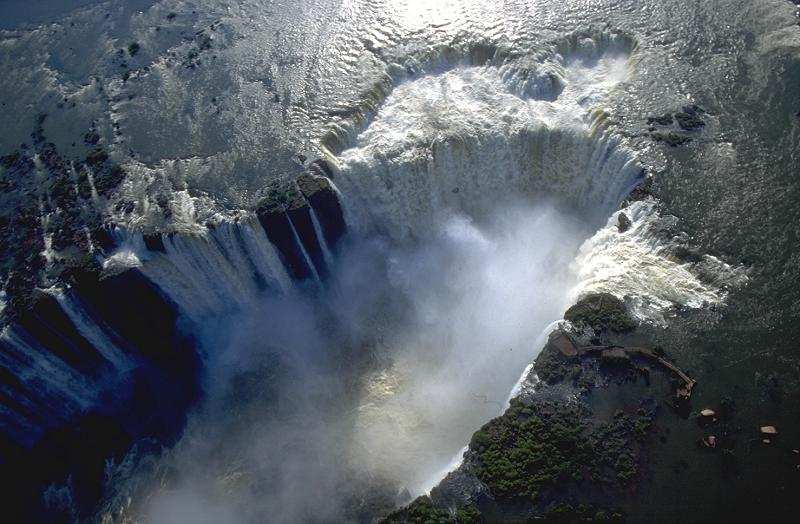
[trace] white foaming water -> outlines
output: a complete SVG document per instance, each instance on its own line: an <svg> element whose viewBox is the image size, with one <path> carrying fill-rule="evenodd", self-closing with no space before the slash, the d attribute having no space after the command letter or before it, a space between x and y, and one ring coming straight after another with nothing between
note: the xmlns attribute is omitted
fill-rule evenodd
<svg viewBox="0 0 800 524"><path fill-rule="evenodd" d="M209 400L170 459L188 480L167 491L160 491L144 511L156 522L182 515L185 501L199 501L216 515L236 515L247 522L269 513L274 522L340 519L355 486L421 493L461 458L459 452L479 425L502 412L509 389L538 349L531 344L543 327L559 317L568 304L563 290L576 285L569 264L587 232L580 223L551 206L509 205L479 222L458 214L440 220L415 244L407 246L356 238L335 267L326 291L305 298L302 294L266 297L257 308L209 325L205 345L213 350L208 371ZM255 370L257 389L275 388L271 402L244 398L237 392ZM255 497L247 487L267 479L277 479ZM285 371L261 367L276 354ZM369 360L366 372L354 363ZM225 479L245 479L242 484Z"/></svg>
<svg viewBox="0 0 800 524"><path fill-rule="evenodd" d="M587 292L608 292L621 297L629 296L633 314L643 321L663 322L662 312L673 304L696 308L723 301L729 287L745 284L747 277L746 272L739 268L734 268L712 257L704 257L703 265L712 266L708 272L715 276L715 285L702 281L691 269L691 264L678 262L670 257L668 247L659 232L668 219L662 218L654 201L646 200L633 203L623 210L633 223L625 233L618 232L617 213L610 217L607 223L583 244L573 264L573 269L578 274L579 283L571 293L574 299Z"/></svg>
<svg viewBox="0 0 800 524"><path fill-rule="evenodd" d="M526 375L549 330L573 301L587 291L604 290L629 299L641 319L658 318L658 310L673 304L694 306L722 300L723 292L699 280L686 265L667 259L657 231L662 219L651 202L637 202L626 209L634 225L624 235L616 232L614 211L642 173L625 140L605 128L602 103L631 71L627 53L603 52L594 41L580 41L572 54L499 66L461 66L414 78L396 87L352 147L335 159L337 184L353 238L336 263L328 287L311 298L289 291L288 277L271 262L256 269L261 278L278 283L264 299L253 273L257 252L278 260L258 225L224 224L201 236L164 238L165 254L144 252L140 238L114 256L121 260L143 260L142 269L196 319L230 309L240 312L217 324L203 345L211 359L209 382L214 394L169 459L187 478L140 509L157 522L180 514L189 500L214 514L252 521L269 514L275 522L342 519L360 485L423 493L460 462L463 447L475 430L507 407L509 398L528 386ZM255 371L258 384L278 390L256 400L224 397L245 383L248 371ZM259 362L273 354L291 369L289 381Z"/></svg>
<svg viewBox="0 0 800 524"><path fill-rule="evenodd" d="M165 252L149 251L141 234L119 229L115 230L115 239L120 247L104 262L104 269L112 274L132 267L140 268L146 276L159 285L181 308L182 312L194 321L201 322L205 317L251 305L266 288L281 292L287 292L293 285L273 245L269 242L263 229L254 216L246 216L237 222L222 220L211 230L199 229L193 234L161 235Z"/></svg>
<svg viewBox="0 0 800 524"><path fill-rule="evenodd" d="M300 250L304 261L311 270L313 276L317 283L321 283L320 276L312 261L312 260L303 244L301 239L291 218L288 213L284 213L284 215L293 235L294 241Z"/></svg>
<svg viewBox="0 0 800 524"><path fill-rule="evenodd" d="M398 262L398 274L422 287L414 293L416 309L431 323L418 331L424 334L396 353L394 368L379 372L368 385L354 440L370 469L404 484L414 495L424 492L460 461L457 450L481 424L507 407L509 399L527 385L527 371L553 323L583 293L602 290L631 298L641 319L646 320L673 303L693 307L723 299L721 292L701 282L687 267L666 258L654 231L660 218L652 205L638 202L628 209L635 226L622 236L616 231L616 216L608 218L641 174L641 169L621 139L603 130L601 102L630 73L628 54L599 54L592 41L588 51L542 63L457 68L399 84L353 147L343 152L336 183L354 204L347 207L348 222L365 231L376 230L398 239L425 239L454 210L472 217L494 216L517 197L534 203L532 214L543 213L542 201L554 200L583 226L562 230L570 219L562 214L552 223L541 224L529 218L508 222L503 233L488 234L449 221L446 231L458 237L481 262L477 267L444 271L438 276L463 293L447 298L449 287L442 289L420 277L408 263ZM447 303L445 315L427 302L427 291L433 304ZM586 237L590 237L577 252L575 247ZM608 221L593 237L590 232ZM431 266L449 267L444 260ZM529 237L531 244L517 252Z"/></svg>
<svg viewBox="0 0 800 524"><path fill-rule="evenodd" d="M23 334L10 327L5 327L0 333L0 339L5 347L0 353L0 363L6 369L12 370L17 380L23 384L36 385L28 391L29 399L18 395L13 398L27 408L36 417L53 420L69 420L71 416L95 405L100 392L92 380L50 353L47 349L40 346ZM42 426L39 421L31 420L32 427ZM37 434L35 429L32 434Z"/></svg>
<svg viewBox="0 0 800 524"><path fill-rule="evenodd" d="M576 59L557 66L565 84L555 100L522 97L517 94L519 80L509 73L508 67L460 67L440 74L424 76L399 85L390 95L370 126L359 135L356 147L342 152L337 185L353 205L348 205L348 223L367 229L373 227L399 238L415 234L443 209L457 209L476 216L490 212L509 198L557 199L575 207L576 212L589 214L595 219L604 218L615 208L642 172L619 138L603 132L599 125L597 105L627 73L627 55L612 55L591 61L593 66Z"/></svg>
<svg viewBox="0 0 800 524"><path fill-rule="evenodd" d="M354 453L376 476L399 482L415 495L430 487L430 481L454 456L484 422L502 412L509 392L522 371L539 350L533 344L543 327L559 317L568 305L566 292L576 281L568 266L585 234L579 223L549 207L510 209L498 212L490 225L480 226L460 216L447 220L417 249L390 257L389 274L393 287L412 304L413 320L401 338L385 350L392 355L392 365L365 378L354 440Z"/></svg>
<svg viewBox="0 0 800 524"><path fill-rule="evenodd" d="M327 243L320 223L316 212L313 207L309 206L309 213L316 237L317 238L322 251L325 263L331 267L334 263L334 257Z"/></svg>
<svg viewBox="0 0 800 524"><path fill-rule="evenodd" d="M110 340L108 336L86 313L81 305L72 297L55 288L51 288L46 292L56 299L64 312L69 318L78 331L113 367L115 372L123 374L131 368L132 364L127 356Z"/></svg>

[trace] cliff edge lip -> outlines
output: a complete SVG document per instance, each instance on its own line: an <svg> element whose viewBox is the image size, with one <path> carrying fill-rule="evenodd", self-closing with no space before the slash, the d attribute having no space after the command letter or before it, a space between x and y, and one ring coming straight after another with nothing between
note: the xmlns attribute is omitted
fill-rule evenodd
<svg viewBox="0 0 800 524"><path fill-rule="evenodd" d="M347 105L329 114L318 142L325 150L338 155L356 143L357 137L371 125L379 109L405 84L423 80L428 76L440 77L452 71L484 68L496 71L510 92L522 99L556 102L562 95L571 96L564 90L574 78L570 78L570 68L577 63L596 64L606 57L626 59L634 55L638 46L637 38L623 31L606 28L592 27L573 31L566 35L542 41L533 49L526 51L501 42L470 41L441 45L434 48L408 52L395 50L401 54L392 57L393 62L387 73ZM619 74L625 77L623 67Z"/></svg>
<svg viewBox="0 0 800 524"><path fill-rule="evenodd" d="M2 243L9 248L3 252L0 278L4 284L4 317L15 314L16 309L26 309L35 288L48 288L64 280L72 270L97 266L97 256L106 252L111 246L108 224L104 215L104 207L126 176L125 170L111 158L104 146L99 144L90 129L84 137L85 155L77 158L63 157L53 143L47 141L42 126L47 116L41 115L31 136L32 145L24 144L17 150L3 157L0 163L0 214Z"/></svg>
<svg viewBox="0 0 800 524"><path fill-rule="evenodd" d="M328 38L296 38L310 43L297 55L314 59L296 61L293 48L286 54L258 39L253 46L229 45L252 37L246 31L266 35L305 34L289 23L275 31L263 30L263 20L254 20L245 13L219 13L169 12L161 6L143 15L128 39L126 30L103 32L112 24L128 23L113 15L98 33L111 35L99 43L111 43L84 64L82 52L67 53L77 34L78 44L83 44L81 33L90 34L80 18L77 27L55 24L26 35L24 31L3 33L3 46L18 51L28 45L42 56L50 99L41 101L61 110L56 128L70 128L63 122L82 121L84 110L87 115L102 114L98 128L81 129L76 136L64 134L50 143L45 137L41 121L32 136L33 145L3 157L0 178L3 236L0 243L5 247L0 275L5 287L2 295L3 327L17 330L14 341L26 347L32 344L47 346L52 350L44 358L71 377L76 369L75 383L106 375L113 362L95 340L109 338L131 352L166 369L177 363L167 356L150 352L155 348L171 350L160 341L127 341L119 332L131 332L114 318L104 318L99 330L73 329L77 313L67 307L80 286L91 294L95 286L112 288L130 278L147 291L154 275L180 258L189 263L167 268L183 278L170 291L188 288L181 305L204 312L221 310L219 303L230 295L248 296L252 289L279 288L271 278L286 269L296 281L323 279L331 264L326 248L334 250L347 231L335 186L317 176L324 176L345 188L348 173L340 181L334 175L333 163L306 163L307 173L298 173L274 185L275 194L257 192L263 184L263 173L289 172L279 158L276 168L260 154L272 155L272 148L282 151L277 157L292 156L297 141L310 140L301 148L306 155L311 150L342 152L363 126L375 121L375 115L401 84L409 84L425 75L437 75L455 68L496 67L505 83L517 97L552 103L568 96L564 65L555 54L570 58L585 52L592 58L594 51L613 50L642 62L643 81L628 84L620 95L630 107L629 114L603 109L594 110L589 131L594 139L610 127L621 130L620 136L635 144L635 150L647 150L647 164L638 174L649 177L625 201L625 212L614 217L616 223L603 227L593 245L607 244L596 251L587 250L586 258L613 260L613 264L596 265L597 271L586 276L593 290L623 292L625 275L640 282L639 295L626 299L624 305L638 319L658 309L660 322L678 316L689 318L702 314L689 308L707 309L710 316L722 314L717 306L741 280L731 278L697 246L722 245L735 257L737 245L721 238L741 238L737 232L719 233L725 227L715 227L714 220L722 222L726 211L758 208L756 200L777 203L783 190L766 199L749 189L756 186L742 180L726 182L740 170L751 179L770 179L748 166L773 165L772 158L765 158L772 146L766 141L737 137L733 112L743 115L741 128L752 134L760 130L775 143L781 143L772 130L784 131L778 124L782 116L764 110L763 127L748 109L735 107L737 95L728 96L727 87L706 86L706 82L742 87L749 100L773 100L782 92L780 82L769 82L770 91L750 91L750 82L738 83L746 77L758 77L757 65L762 59L770 71L793 71L794 58L781 57L779 63L764 54L755 58L744 54L755 47L764 53L764 41L776 46L769 54L780 54L776 37L762 38L758 30L740 24L739 18L757 19L766 9L757 2L733 16L708 16L701 32L693 23L682 24L680 20L691 20L679 2L655 2L637 22L638 10L619 10L598 18L647 36L638 41L625 33L612 30L577 30L562 39L546 39L540 54L528 53L531 42L541 41L541 34L529 32L524 16L493 27L513 27L514 35L483 40L481 36L459 31L449 44L448 28L430 33L420 31L420 41L430 37L432 44L398 42L405 35L380 14L387 25L374 32L365 30L360 20L345 21L359 33L344 35L364 44L349 50L330 45L338 60L326 60ZM442 184L431 191L424 178L404 183L396 178L370 179L378 189L385 183L387 192L365 193L363 210L377 209L388 199L408 205L409 201L395 197L416 191L431 198L431 208L409 206L410 212L397 214L400 224L419 218L423 229L430 216L427 211L471 200L469 181L456 177L448 178L448 173L464 173L463 169L440 170ZM781 326L782 316L763 305L763 296L781 297L783 303L791 300L792 293L780 287L753 299L748 305L752 313L727 326L731 332L743 335L744 342L725 340L714 341L725 348L739 343L745 353L752 347L783 345L783 340L775 342L768 331L750 339L742 326ZM684 210L675 214L682 217L707 212L709 218L694 221L694 227L707 242L693 241L654 200L665 193L664 186L702 174L689 186L699 194L673 195L672 205ZM31 409L26 395L32 395L14 374L0 374L2 405L33 419L43 419L42 412ZM435 142L429 155L420 154L418 163L440 161L457 149L484 156L500 150L495 142L480 150L454 133ZM653 174L668 171L672 158L696 155L701 162L717 161L726 176L722 177L708 169L694 169L692 165L679 164L664 183L652 190ZM620 365L623 369L638 358L608 341L609 345L595 344L592 357L600 363ZM747 375L744 380L766 383L765 404L785 395L782 370ZM654 282L653 272L637 271L643 267L665 268L656 264L661 258L670 262L667 280L688 282L687 287L671 286L649 294ZM319 73L324 67L306 67L304 63L323 64L333 62L335 68L356 70L355 83L342 82L347 93L340 96L337 80ZM19 102L8 100L8 107L37 107L38 90L33 77L19 81ZM726 179L723 184L755 197L749 204L745 198L710 199L715 178ZM617 307L605 318L604 302L584 313L586 327L594 329L621 313ZM201 265L200 249L209 245L210 260L225 267L227 276L211 275L204 266L196 272L190 264ZM502 201L503 190L518 195L518 191L503 185L479 187L492 205ZM684 106L689 93L705 93L709 115ZM218 68L206 67L214 61L230 60L232 55L248 57L250 67ZM571 391L557 375L571 372L568 365L549 370L560 386L550 391L554 396ZM692 373L717 364L717 352L703 353L704 363L690 360ZM101 266L111 254L141 256L132 264ZM206 278L216 297L192 295L193 285ZM759 220L762 238L768 224L790 231L784 224L770 222L775 215L793 216L773 211ZM622 319L614 319L616 329L605 329L612 336L635 336ZM777 282L787 282L786 275L791 275L790 256L783 260L784 267L770 275ZM338 18L315 15L315 19L330 21L323 32L338 38ZM593 141L570 143L576 148L594 145L593 155L606 155L604 144ZM706 442L716 442L714 449L725 449L725 434L704 435ZM241 209L223 197L241 189L254 190L248 196L233 200ZM217 173L242 174L241 179L209 183ZM161 303L139 302L139 295L132 302L145 310L161 311ZM272 255L272 245L280 262L265 270L264 253ZM594 6L582 6L579 25L592 18ZM645 119L636 116L639 105L644 113L655 115L644 133ZM303 88L289 89L279 76L284 73ZM258 61L274 54L279 72L260 65L276 65ZM300 26L320 27L302 16L292 13ZM778 242L761 251L776 260ZM239 142L221 151L235 141L218 138L218 134L236 134ZM13 366L28 359L8 350ZM20 134L18 123L10 122L8 137ZM761 153L749 156L744 142L751 142ZM565 195L581 193L575 183L566 185ZM322 102L306 106L291 99L314 100L317 95ZM650 19L671 29L662 36ZM150 134L147 119L163 121ZM730 114L713 114L719 107L729 103ZM285 124L291 128L288 138L275 131ZM397 148L403 152L431 142L417 139L411 148ZM639 53L640 48L663 48L665 52ZM631 188L627 185L608 199L616 206L616 196ZM475 516L471 506L461 516L465 521ZM559 140L563 133L542 134L548 140ZM233 122L246 124L227 127L207 123ZM152 93L169 93L169 97L147 99ZM233 111L238 102L244 110L244 118ZM36 115L18 115L9 119L33 119ZM478 10L490 20L491 7ZM565 17L558 27L576 25ZM662 214L662 218L647 220L641 216ZM257 244L265 234L272 244ZM110 301L99 301L105 307L96 309L111 309ZM210 114L225 116L217 120L204 118ZM390 170L392 162L374 164ZM793 143L783 142L785 151L791 151ZM185 172L197 175L188 184ZM648 139L671 147L652 146ZM574 373L586 379L587 369ZM741 68L723 67L731 63L741 64ZM662 300L641 304L653 296ZM178 24L175 18L185 18L189 22ZM222 260L233 251L232 262ZM729 122L729 128L723 129L718 123ZM579 349L573 344L574 356L579 357ZM219 14L225 20L208 20ZM560 507L559 513L569 512L570 508ZM776 359L785 370L785 359ZM237 274L232 277L229 268L235 267ZM701 15L711 13L698 6ZM374 76L367 70L376 64ZM72 149L63 146L74 140ZM358 193L347 191L347 196L354 197ZM782 332L775 337L791 338ZM520 418L530 417L531 413L522 413ZM768 308L768 316L758 314ZM754 358L749 352L741 358ZM544 405L543 416L550 414ZM462 485L471 483L462 477ZM267 249L253 249L254 244ZM115 288L126 293L124 286ZM623 245L631 249L615 249ZM98 20L106 13L97 13Z"/></svg>
<svg viewBox="0 0 800 524"><path fill-rule="evenodd" d="M462 464L427 494L385 518L383 522L415 522L435 517L455 522L514 521L522 519L623 521L629 513L636 485L653 465L653 452L670 421L690 401L677 394L674 408L665 411L661 400L670 398L676 373L681 379L686 375L650 348L625 346L626 342L645 340L638 332L638 323L630 316L622 302L611 294L588 294L567 310L572 320L553 330L535 361L518 397L512 398L505 413L485 425L472 436Z"/></svg>
<svg viewBox="0 0 800 524"><path fill-rule="evenodd" d="M314 173L331 170L321 159L311 164L308 170L295 178L274 182L265 190L266 194L256 205L255 212L269 239L277 248L282 260L295 280L304 280L313 277L319 280L325 278L329 272L331 260L326 260L326 250L334 250L346 231L345 219L338 196L328 178Z"/></svg>
<svg viewBox="0 0 800 524"><path fill-rule="evenodd" d="M281 180L267 187L252 211L288 273L295 282L310 280L323 281L330 270L328 249L334 249L347 230L338 190L328 175L336 174L336 181L346 182L354 173L336 169L321 159L307 164L305 172ZM97 262L121 248L116 224L105 221L93 234L80 215L66 227L56 228L57 222L42 224L43 252L50 286L75 289L79 296L89 288L89 292L129 279L139 280L145 289L150 278L146 273L148 262L155 266L170 264L170 256L184 256L177 248L185 239L220 250L215 256L226 257L227 241L234 239L239 247L243 247L241 221L225 219L196 226L201 233L195 238L181 238L179 233L165 234L157 225L146 232L133 230L132 234L145 248L147 259L139 266L132 266L123 271L100 271ZM114 167L113 159L88 135L87 140L91 146L81 166L94 176L85 176L87 188L71 190L68 183L54 192L42 193L57 206L53 216L66 215L80 199L103 205L110 203L105 195L114 193L115 184L103 190L103 174L113 177L117 185L130 180ZM150 327L141 325L129 330L123 323L113 326L121 346L130 349L146 360L157 360L156 371L168 378L184 373L168 355L177 348L169 343L152 346L164 351L159 354L153 353L146 340L135 342ZM558 130L547 136L566 140L561 146L567 148L573 139L584 149L585 158L606 160L614 156L617 137L603 136L593 124L576 132ZM642 171L623 151L610 167L602 165L602 172L618 184L604 194L603 213L618 201ZM622 318L619 305L610 298L601 299L586 311L575 313L575 318L586 317L590 327L596 327L597 322L614 323L611 331L631 330ZM49 169L65 181L72 181L72 173L53 147L39 137L38 155ZM85 251L83 259L61 249L60 236L88 232ZM118 198L114 201L115 211L135 217L135 208L147 204ZM448 194L468 198L469 185L459 183L460 191L452 191L448 186ZM524 144L535 149L537 135L518 134ZM438 157L446 157L448 143L444 142L435 152ZM543 406L544 419L554 416L554 406ZM160 206L165 212L164 219L169 221L173 203ZM105 298L95 309L112 309L110 302ZM622 424L627 432L636 422L626 418ZM13 166L20 164L20 157L11 157L6 163ZM175 326L174 317L165 314L168 324ZM119 296L137 293L124 288ZM640 224L630 223L631 231L636 232ZM426 220L425 214L417 213L414 218ZM31 296L35 295L36 285L28 288ZM226 282L233 290L237 284ZM97 220L97 216L89 216L88 220ZM393 181L385 180L390 189ZM255 287L264 285L263 278ZM171 304L177 308L186 304Z"/></svg>
<svg viewBox="0 0 800 524"><path fill-rule="evenodd" d="M132 235L113 220L108 210L128 215L143 203L119 199L118 187L131 181L91 128L84 136L85 153L76 158L65 157L43 134L43 115L31 136L33 142L0 159L0 196L3 245L8 246L2 257L2 357L0 361L0 407L3 430L0 436L0 458L10 475L27 471L4 496L10 500L8 512L25 520L48 520L42 497L46 485L74 478L70 507L60 509L89 515L102 493L102 467L106 460L120 460L132 443L154 436L166 446L180 435L187 412L200 397L201 362L187 303L178 303L139 260L112 262L138 256L127 245ZM280 196L262 203L251 213L262 221L262 226L295 280L327 275L330 253L347 231L338 195L324 174L332 171L319 159L285 185ZM255 254L264 259L271 249L256 237L245 239L240 229L251 226L230 221L206 224L201 243L216 242L222 251L224 239L212 240L215 228L221 234L234 227L237 245L254 269L240 278L251 278L253 290L276 284L268 260L251 260ZM155 227L132 233L139 255L148 261L174 254L176 237ZM279 228L263 225L278 217L285 219L288 228L281 237ZM95 446L86 446L87 439L97 441ZM75 460L59 460L65 453Z"/></svg>

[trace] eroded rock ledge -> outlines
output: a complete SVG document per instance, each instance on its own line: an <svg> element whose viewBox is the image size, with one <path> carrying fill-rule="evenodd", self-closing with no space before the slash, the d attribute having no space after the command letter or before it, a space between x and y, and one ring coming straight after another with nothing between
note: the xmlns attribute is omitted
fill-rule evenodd
<svg viewBox="0 0 800 524"><path fill-rule="evenodd" d="M533 371L506 412L482 427L472 438L462 464L427 495L387 517L386 522L482 522L542 520L549 521L624 521L626 504L635 494L637 482L647 469L658 426L664 417L675 416L672 409L663 409L665 403L676 408L686 404L694 381L656 349L626 343L638 337L636 324L618 298L607 294L592 294L582 300L564 313L572 327L556 330L534 363Z"/></svg>
<svg viewBox="0 0 800 524"><path fill-rule="evenodd" d="M63 483L68 475L81 486L74 502L78 512L90 510L100 494L106 459L122 456L133 441L150 435L167 444L181 432L186 411L200 395L199 378L200 359L191 332L178 326L183 307L137 267L105 272L102 263L120 247L113 215L133 213L137 204L116 197L127 174L93 128L86 132L78 157L68 156L45 138L40 117L29 143L0 158L0 244L4 246L0 262L0 331L0 447L1 483L11 486L1 494L9 514L19 521L50 520L40 512L39 492L46 483ZM291 277L298 281L313 277L325 279L334 249L347 230L336 190L328 178L333 171L321 160L309 163L304 171L272 187L254 211ZM150 230L142 233L144 247L157 256L169 256L164 231Z"/></svg>
<svg viewBox="0 0 800 524"><path fill-rule="evenodd" d="M309 278L315 273L323 279L328 271L324 250L326 246L334 247L345 233L346 229L343 212L337 195L329 179L315 173L328 168L315 163L310 169L293 180L282 181L272 185L267 191L267 195L256 205L256 213L270 241L278 250L285 266L294 279L299 280Z"/></svg>

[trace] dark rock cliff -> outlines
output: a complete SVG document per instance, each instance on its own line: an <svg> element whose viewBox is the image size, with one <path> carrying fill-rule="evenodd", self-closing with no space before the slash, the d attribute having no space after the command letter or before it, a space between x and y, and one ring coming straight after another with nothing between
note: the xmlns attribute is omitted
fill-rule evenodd
<svg viewBox="0 0 800 524"><path fill-rule="evenodd" d="M346 231L343 213L338 197L329 180L322 176L316 175L309 171L292 180L279 182L268 189L266 196L257 204L256 213L271 243L276 246L284 264L293 278L297 280L302 280L316 276L324 279L329 270L324 253L324 244L333 250ZM323 238L319 238L313 220L318 222Z"/></svg>
<svg viewBox="0 0 800 524"><path fill-rule="evenodd" d="M70 482L75 488L72 501L79 516L90 509L102 495L105 460L121 457L133 443L149 436L167 444L181 433L186 412L201 394L199 383L201 362L196 343L178 305L138 268L108 275L99 264L117 248L109 207L126 173L91 129L77 149L85 151L79 158L67 158L43 135L41 116L28 144L0 159L0 277L3 306L0 315L0 489L6 516L19 521L50 520L41 503L41 490L49 484ZM337 193L326 176L333 175L329 166L319 159L293 179L273 186L254 211L293 280L324 279L329 272L330 256L347 229ZM168 256L162 231L150 231L143 235L144 246L155 256ZM76 325L76 313L86 325ZM97 347L99 338L109 347Z"/></svg>

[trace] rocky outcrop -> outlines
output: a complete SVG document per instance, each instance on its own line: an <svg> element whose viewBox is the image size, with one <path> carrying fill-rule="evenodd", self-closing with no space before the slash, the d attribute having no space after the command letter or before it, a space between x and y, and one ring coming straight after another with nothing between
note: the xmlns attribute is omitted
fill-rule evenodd
<svg viewBox="0 0 800 524"><path fill-rule="evenodd" d="M620 332L627 332L635 328L635 324L628 314L623 302L615 296L608 293L594 293L586 296L566 311L563 318L575 324L581 323L587 325L597 332L607 331Z"/></svg>
<svg viewBox="0 0 800 524"><path fill-rule="evenodd" d="M330 167L323 161L316 161L308 173L301 175L297 180L298 187L315 213L321 227L326 244L333 249L346 232L346 226L343 212L339 198L329 179L332 175ZM314 174L315 172L324 173L324 175Z"/></svg>
<svg viewBox="0 0 800 524"><path fill-rule="evenodd" d="M6 518L15 521L45 521L39 496L44 484L64 482L68 475L79 488L74 494L77 511L91 508L99 496L106 460L122 454L135 439L150 435L169 440L182 429L184 414L198 395L199 360L194 341L178 328L179 309L160 289L136 269L103 276L98 261L114 249L113 226L105 222L103 210L125 177L125 170L115 162L93 128L83 136L83 156L67 157L45 138L41 116L29 143L0 159L0 242L3 246L0 274L4 289L0 339L0 476ZM148 249L164 252L160 234L144 238Z"/></svg>
<svg viewBox="0 0 800 524"><path fill-rule="evenodd" d="M91 510L101 495L106 460L121 457L136 439L153 436L164 442L176 437L182 429L185 413L199 395L199 358L194 340L178 328L178 308L152 282L135 269L105 278L95 271L75 269L66 276L69 285L62 302L50 294L39 291L32 295L30 307L17 313L7 324L0 343L4 357L0 366L0 412L3 424L0 436L0 480L6 488L3 493L5 512L16 521L39 521L47 518L38 496L45 485L73 479L73 502L78 513ZM73 304L106 342L105 353L77 327L64 308L65 301ZM32 359L55 358L63 364L50 364L52 377L31 375L37 368L29 368ZM47 382L47 378L71 380L63 391ZM127 363L121 368L108 357L108 351L119 352L115 356ZM84 394L93 401L87 405L75 401L71 395ZM6 333L23 342L12 344Z"/></svg>
<svg viewBox="0 0 800 524"><path fill-rule="evenodd" d="M670 131L668 132L654 132L650 134L650 137L657 142L663 143L671 147L675 147L689 143L692 139L692 137Z"/></svg>
<svg viewBox="0 0 800 524"><path fill-rule="evenodd" d="M652 140L675 147L689 143L693 138L692 133L697 132L707 124L703 118L705 111L697 105L691 104L682 107L680 111L647 117L649 135Z"/></svg>
<svg viewBox="0 0 800 524"><path fill-rule="evenodd" d="M532 372L524 381L519 396L513 399L504 414L489 422L473 435L461 466L449 475L427 495L389 516L387 522L517 522L541 520L549 522L623 521L632 495L650 460L653 448L666 440L664 426L677 415L661 408L677 378L679 383L694 382L659 352L640 345L623 345L621 341L637 336L636 324L627 314L621 301L606 293L586 296L565 314L578 328L574 334L560 329L555 330L534 363ZM586 337L587 326L595 331L593 346L578 342L575 337Z"/></svg>
<svg viewBox="0 0 800 524"><path fill-rule="evenodd" d="M55 145L47 141L42 126L46 117L41 116L32 135L32 145L22 144L19 149L0 159L0 243L4 246L0 268L0 277L5 283L7 308L5 315L25 310L31 305L32 295L37 287L45 288L60 282L63 272L90 264L96 253L112 248L113 244L106 230L100 209L126 176L124 169L112 160L107 150L101 145L95 132L91 131L84 136L85 155L81 158L67 158L59 152Z"/></svg>
<svg viewBox="0 0 800 524"><path fill-rule="evenodd" d="M292 278L296 280L304 280L312 277L318 271L324 273L326 269L319 242L311 220L309 205L294 183L290 182L269 189L265 198L261 201L256 209L256 214L270 241L277 249L284 265Z"/></svg>
<svg viewBox="0 0 800 524"><path fill-rule="evenodd" d="M649 368L643 368L635 366L634 359L644 360L656 365L673 374L677 381L676 390L676 400L683 402L688 401L696 382L684 372L666 359L656 351L650 348L633 346L621 346L613 344L577 346L565 331L557 330L550 334L546 349L551 353L556 351L568 359L592 357L599 358L602 363L616 365L631 366L644 375L649 374ZM543 367L540 363L539 369L544 372ZM711 411L712 417L714 412L710 410L704 411Z"/></svg>
<svg viewBox="0 0 800 524"><path fill-rule="evenodd" d="M632 225L630 218L624 213L620 212L618 215L617 225L619 233L623 233L629 230Z"/></svg>
<svg viewBox="0 0 800 524"><path fill-rule="evenodd" d="M433 516L437 522L518 522L538 520L563 522L621 520L623 515L620 505L641 473L641 465L651 441L651 432L659 413L658 401L646 396L617 396L617 390L624 387L625 380L618 370L605 371L596 363L576 367L574 374L550 385L539 386L536 392L513 399L509 408L503 415L489 422L473 435L461 467L447 476L430 494L388 517L387 522L423 522L419 516ZM593 385L597 399L584 392L583 383Z"/></svg>
<svg viewBox="0 0 800 524"><path fill-rule="evenodd" d="M3 246L0 273L4 293L0 327L0 483L15 486L2 492L6 513L16 521L48 520L38 498L44 484L65 482L69 475L81 488L74 495L78 511L91 508L99 496L105 460L122 455L134 441L150 435L165 443L181 432L185 413L199 395L199 358L194 340L179 327L180 306L138 268L122 268L104 272L99 264L118 248L114 224L109 221L107 209L126 173L93 129L84 135L82 157L67 157L44 137L42 116L32 136L32 143L0 158L0 242ZM335 248L346 231L343 212L335 189L328 178L334 174L324 161L311 162L306 172L270 188L255 213L293 279L326 278ZM168 256L167 238L162 231L151 230L141 239L150 257ZM121 199L114 207L125 214L134 210L136 204Z"/></svg>
<svg viewBox="0 0 800 524"><path fill-rule="evenodd" d="M681 129L688 131L693 131L705 126L705 122L700 116L705 113L698 105L689 105L683 107L681 111L675 113L674 116L676 122Z"/></svg>
<svg viewBox="0 0 800 524"><path fill-rule="evenodd" d="M266 196L257 204L255 212L270 241L277 249L286 268L293 279L302 280L314 277L324 279L329 271L326 251L332 252L346 231L343 213L339 199L329 179L317 173L329 169L318 161L313 168L293 179L281 181L266 189Z"/></svg>

